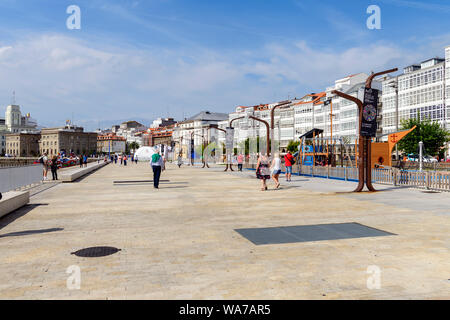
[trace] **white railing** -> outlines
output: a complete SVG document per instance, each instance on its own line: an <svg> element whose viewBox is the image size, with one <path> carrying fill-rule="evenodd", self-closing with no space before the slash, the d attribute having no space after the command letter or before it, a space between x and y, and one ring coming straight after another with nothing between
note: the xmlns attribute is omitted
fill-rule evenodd
<svg viewBox="0 0 450 320"><path fill-rule="evenodd" d="M420 188L425 188L431 190L450 191L450 172L442 171L425 171L421 172L417 171L409 171L392 168L393 169L372 169L372 182L375 183L399 186L408 186ZM358 181L358 169L355 167L323 167L317 166L315 167L302 165L300 166L294 165L293 172L305 176L318 177L332 179L336 179L348 181ZM256 165L250 165L246 164L246 168L256 169ZM283 166L282 171L285 171Z"/></svg>
<svg viewBox="0 0 450 320"><path fill-rule="evenodd" d="M15 190L23 187L32 185L38 183L42 180L43 172L42 165L38 164L39 165L33 165L18 167L0 168L0 193L4 193L6 192Z"/></svg>

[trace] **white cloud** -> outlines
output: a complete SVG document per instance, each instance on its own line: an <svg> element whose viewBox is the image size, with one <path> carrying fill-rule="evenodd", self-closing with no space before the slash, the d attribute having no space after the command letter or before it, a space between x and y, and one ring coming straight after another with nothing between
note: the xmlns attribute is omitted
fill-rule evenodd
<svg viewBox="0 0 450 320"><path fill-rule="evenodd" d="M297 42L290 45L271 44L251 51L224 53L198 48L194 51L170 50L155 48L146 49L115 47L102 48L99 43L90 43L60 35L41 35L33 38L22 39L8 46L0 47L0 97L2 106L9 102L11 91L16 90L19 103L24 105L24 112L31 112L42 123L53 123L67 119L73 111L77 119L95 120L140 117L166 116L168 106L176 117L181 117L181 109L186 116L206 108L217 111L230 112L237 105L247 105L287 98L288 92L300 96L311 90L320 91L336 79L353 73L374 71L394 67L399 63L405 64L426 58L392 44L378 43L367 48L357 47L337 52L329 48L321 49L313 48L304 42Z"/></svg>

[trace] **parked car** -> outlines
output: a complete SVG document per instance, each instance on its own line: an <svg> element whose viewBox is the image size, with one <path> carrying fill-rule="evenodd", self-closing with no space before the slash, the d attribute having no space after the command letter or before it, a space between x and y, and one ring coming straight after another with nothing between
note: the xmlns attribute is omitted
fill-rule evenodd
<svg viewBox="0 0 450 320"><path fill-rule="evenodd" d="M407 161L418 162L419 160L419 155L417 154L408 154L407 157Z"/></svg>
<svg viewBox="0 0 450 320"><path fill-rule="evenodd" d="M429 156L425 156L423 159L424 162L429 163L438 163L438 160L436 158Z"/></svg>

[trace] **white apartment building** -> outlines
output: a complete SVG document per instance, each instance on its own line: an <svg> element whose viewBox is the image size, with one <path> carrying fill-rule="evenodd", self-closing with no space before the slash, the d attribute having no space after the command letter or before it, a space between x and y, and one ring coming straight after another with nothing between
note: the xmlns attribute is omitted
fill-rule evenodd
<svg viewBox="0 0 450 320"><path fill-rule="evenodd" d="M445 91L444 91L446 110L445 109L446 114L445 116L446 118L446 127L449 131L450 129L449 123L450 121L450 46L445 47ZM445 156L449 157L450 155L450 141L447 145L447 155Z"/></svg>
<svg viewBox="0 0 450 320"><path fill-rule="evenodd" d="M173 119L175 118L157 118L159 119L155 119L150 126L150 128L156 128L163 127L176 124L177 122Z"/></svg>
<svg viewBox="0 0 450 320"><path fill-rule="evenodd" d="M182 153L184 159L189 159L191 156L191 144L193 141L194 150L197 150L204 143L210 143L218 140L219 135L218 130L213 129L207 130L212 125L217 125L222 121L228 119L228 114L211 112L207 111L203 111L190 118L177 123L175 126L172 137L175 142L175 150L174 154ZM198 158L198 154L195 156Z"/></svg>
<svg viewBox="0 0 450 320"><path fill-rule="evenodd" d="M359 115L357 105L353 102L338 96L332 94L332 90L338 90L351 96L356 97L362 101L364 100L365 82L369 76L364 73L358 73L335 81L334 86L326 88L327 99L331 98L332 104L325 106L321 102L320 107L324 110L316 110L316 115L322 114L324 127L320 127L320 121L315 126L324 130L324 137L331 137L331 121L333 121L333 126L332 130L333 138L343 138L347 143L354 144L359 136ZM380 102L381 102L381 91L382 87L381 82L377 80L372 80L372 88L380 90ZM377 135L382 135L380 126L377 131ZM380 114L381 103L378 104ZM316 120L322 120L321 118Z"/></svg>
<svg viewBox="0 0 450 320"><path fill-rule="evenodd" d="M295 99L288 102L280 102L249 107L238 106L236 111L230 114L228 121L221 122L220 126L225 129L229 124L230 120L249 114L266 121L270 124L270 112L273 107L283 103L288 103L277 109L274 114L274 141L279 150L285 149L291 140L298 140L300 136L314 128L324 130L324 138L345 138L346 142L354 144L358 136L358 124L359 119L358 106L354 103L330 93L334 90L338 90L362 100L366 81L368 75L364 73L359 73L335 81L334 85L327 88L325 92L307 94L301 99ZM254 138L258 136L264 141L266 136L266 126L258 121L244 118L233 122L234 131L234 146L238 147L248 138ZM373 80L372 87L381 91L381 82ZM225 144L225 136L222 132L219 136L219 141ZM332 102L328 106L323 103L330 98ZM381 134L381 130L377 131Z"/></svg>
<svg viewBox="0 0 450 320"><path fill-rule="evenodd" d="M123 123L119 126L116 125L112 126L112 132L119 136L124 138L128 144L134 142L138 143L140 147L144 145L144 141L142 136L142 132L147 131L147 127L140 123L135 121L128 121Z"/></svg>
<svg viewBox="0 0 450 320"><path fill-rule="evenodd" d="M295 123L295 136L297 139L302 135L307 132L315 128L325 129L325 118L323 114L322 109L318 113L320 104L325 100L326 96L325 91L320 93L312 93L305 96L298 101L293 104L294 115Z"/></svg>
<svg viewBox="0 0 450 320"><path fill-rule="evenodd" d="M266 146L267 132L267 128L265 124L259 121L247 117L252 116L267 122L270 129L271 123L271 111L273 107L282 104L286 104L276 110L274 116L274 141L282 147L280 148L285 148L289 142L294 139L295 135L294 124L294 111L289 100L270 104L262 104L250 107L242 106L237 107L235 112L229 114L229 118L219 123L219 125L222 129L226 129L232 120L238 118L243 117L245 118L233 121L232 126L234 129L234 147L239 148L243 148L246 140L250 139L251 143L256 141L257 136L260 138L260 145L262 149ZM219 132L219 142L225 144L225 133Z"/></svg>
<svg viewBox="0 0 450 320"><path fill-rule="evenodd" d="M383 95L382 99L383 103L382 120L383 133L388 134L396 131L396 101L397 97L396 88L398 88L398 127L401 127L401 121L419 116L422 120L426 118L439 122L443 127L450 128L450 107L448 97L446 100L445 79L450 76L445 74L445 59L433 58L422 62L420 65L412 65L404 68L403 73L396 77L386 78L383 82ZM448 47L446 50L446 59L450 60L450 51Z"/></svg>

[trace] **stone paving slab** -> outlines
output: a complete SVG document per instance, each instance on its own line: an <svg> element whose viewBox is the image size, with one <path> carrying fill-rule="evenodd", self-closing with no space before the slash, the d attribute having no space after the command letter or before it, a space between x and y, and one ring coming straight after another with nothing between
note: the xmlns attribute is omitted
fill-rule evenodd
<svg viewBox="0 0 450 320"><path fill-rule="evenodd" d="M426 210L421 207L407 207L365 194L356 195L327 191L328 186L322 178L320 190L309 190L306 181L298 181L291 184L282 181L282 189L262 192L256 179L244 179L241 174L220 172L223 168L204 169L169 165L161 177L171 181L156 190L149 184L113 185L114 180L152 180L151 168L146 162L127 166L109 165L73 184L59 184L32 197L29 205L0 220L0 299L405 299L450 299L450 236L448 215ZM323 241L256 246L238 234L234 229L342 223L352 222L391 232L397 236ZM101 258L80 258L70 253L91 246L112 246L122 249L117 254ZM81 268L81 289L72 291L67 288L67 268L75 265ZM381 272L380 289L368 289L368 266L377 265ZM414 197L404 190L395 195L405 202ZM435 194L422 194L433 202ZM381 193L385 199L394 193Z"/></svg>

